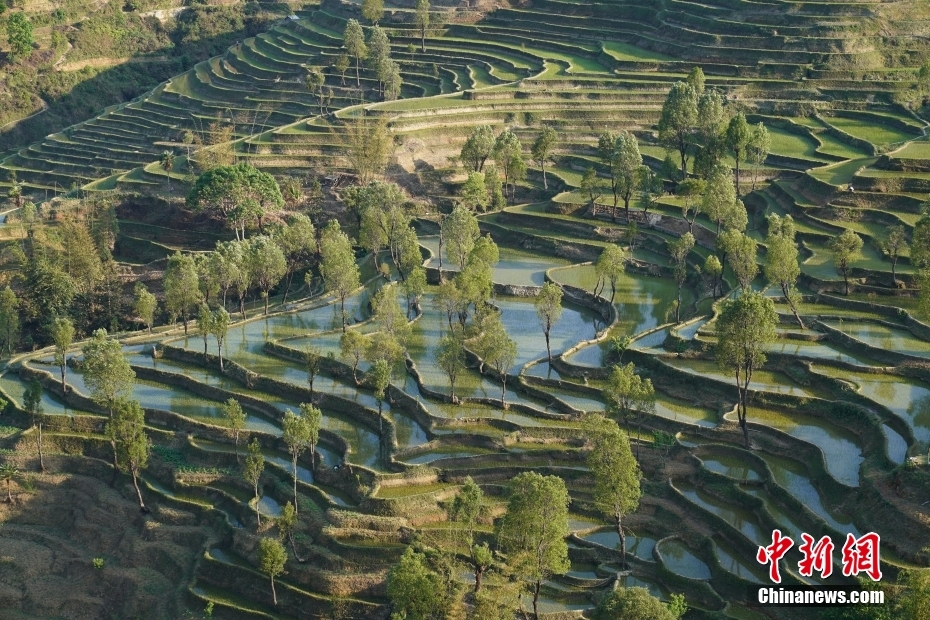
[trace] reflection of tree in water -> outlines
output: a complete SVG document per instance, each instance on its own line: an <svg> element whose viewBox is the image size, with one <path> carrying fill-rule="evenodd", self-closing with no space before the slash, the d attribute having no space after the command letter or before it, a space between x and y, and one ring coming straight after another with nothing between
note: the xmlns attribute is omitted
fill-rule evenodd
<svg viewBox="0 0 930 620"><path fill-rule="evenodd" d="M912 419L914 425L926 429L930 429L930 394L925 394L914 399L907 408L908 413ZM919 433L919 440L926 441L930 432L926 431Z"/></svg>

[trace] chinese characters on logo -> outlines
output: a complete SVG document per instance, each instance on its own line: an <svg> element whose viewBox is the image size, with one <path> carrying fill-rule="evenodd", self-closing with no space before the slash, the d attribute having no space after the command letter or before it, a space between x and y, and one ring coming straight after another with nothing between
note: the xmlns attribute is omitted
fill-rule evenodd
<svg viewBox="0 0 930 620"><path fill-rule="evenodd" d="M880 568L880 536L875 533L869 533L857 538L852 534L847 534L846 541L842 548L842 575L847 576L857 576L862 572L874 581L880 581L882 576ZM811 577L816 570L824 579L833 574L833 552L836 547L828 535L818 540L806 533L801 533L802 541L798 548L803 557L798 563L800 576ZM773 583L782 583L778 563L794 545L794 541L777 529L772 532L772 542L769 546L759 547L756 558L760 564L769 565L769 576Z"/></svg>

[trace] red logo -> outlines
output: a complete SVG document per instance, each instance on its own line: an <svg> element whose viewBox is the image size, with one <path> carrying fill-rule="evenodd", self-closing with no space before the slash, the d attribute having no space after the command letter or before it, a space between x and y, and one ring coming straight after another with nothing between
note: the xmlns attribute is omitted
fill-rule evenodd
<svg viewBox="0 0 930 620"><path fill-rule="evenodd" d="M849 577L864 573L874 581L879 582L882 577L880 566L880 536L873 532L857 538L852 534L847 534L846 541L842 548L842 575ZM833 572L833 553L836 547L829 536L825 536L815 541L814 537L806 533L801 533L802 541L798 548L803 557L798 563L799 575L811 578L816 570L822 578L828 578ZM777 529L772 532L772 544L758 547L756 559L762 565L769 565L769 576L773 583L781 583L781 577L778 563L794 545L792 538L782 535L781 531Z"/></svg>
<svg viewBox="0 0 930 620"><path fill-rule="evenodd" d="M772 544L766 547L759 547L756 560L761 564L770 564L769 568L770 578L774 583L780 583L781 579L778 562L787 552L794 545L794 541L789 537L783 537L780 530L777 529L772 532Z"/></svg>

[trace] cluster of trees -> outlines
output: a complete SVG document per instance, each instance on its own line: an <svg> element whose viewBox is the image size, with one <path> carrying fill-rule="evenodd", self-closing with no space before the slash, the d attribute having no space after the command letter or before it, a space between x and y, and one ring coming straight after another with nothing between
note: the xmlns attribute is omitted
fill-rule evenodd
<svg viewBox="0 0 930 620"><path fill-rule="evenodd" d="M539 597L543 582L553 575L563 574L570 569L567 543L569 494L562 478L524 471L510 482L506 513L497 521L493 536L478 535L479 525L490 520L489 507L479 486L469 477L447 507L452 525L451 540L434 548L424 543L409 548L388 576L388 593L397 618L420 619L448 617L452 612L476 620L509 618L521 607L520 598L524 591L532 596L533 616L539 618ZM598 510L615 521L621 541L625 540L622 519L637 509L641 495L639 467L631 451L628 435L614 422L596 413L585 418L583 427L588 449L587 461L595 481L594 503ZM678 618L687 610L682 597L676 596L668 607L643 591L622 589L606 595L598 606L598 617L609 620L631 617L657 618L662 620ZM467 595L456 580L463 564L473 573L476 583ZM649 610L649 615L624 615L644 612L638 610Z"/></svg>
<svg viewBox="0 0 930 620"><path fill-rule="evenodd" d="M385 100L396 100L400 95L402 80L399 63L390 57L390 42L386 32L376 24L383 10L383 4L380 9L370 9L368 18L374 23L370 30L366 41L364 30L357 20L349 19L343 34L343 44L347 52L355 61L356 85L360 88L360 67L363 60L373 72L379 84L379 95ZM348 66L348 58L337 61L337 69L341 69L342 75Z"/></svg>
<svg viewBox="0 0 930 620"><path fill-rule="evenodd" d="M740 192L740 167L744 162L753 166L753 189L756 181L756 172L768 155L771 142L767 131L762 123L750 128L743 113L739 112L728 117L722 96L715 90L705 88L705 79L701 68L695 67L685 81L674 84L663 106L658 126L660 143L668 149L678 153L680 160L680 173L682 181L688 178L688 158L694 156L693 170L699 176L705 176L718 165L726 154L731 155L735 162L734 178L738 196Z"/></svg>
<svg viewBox="0 0 930 620"><path fill-rule="evenodd" d="M462 147L459 159L469 172L469 176L461 191L460 204L467 209L478 212L503 208L507 202L507 190L509 190L509 200L514 201L516 185L526 179L527 167L521 141L511 130L506 129L496 136L490 125L481 125L474 129ZM558 140L558 134L550 127L544 127L532 145L531 157L542 169L544 184L547 188L545 167ZM489 159L495 163L486 166Z"/></svg>

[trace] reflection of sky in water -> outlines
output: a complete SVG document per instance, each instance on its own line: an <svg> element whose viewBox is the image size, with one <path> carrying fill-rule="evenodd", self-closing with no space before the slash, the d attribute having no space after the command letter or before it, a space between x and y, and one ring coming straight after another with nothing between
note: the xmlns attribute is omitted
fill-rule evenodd
<svg viewBox="0 0 930 620"><path fill-rule="evenodd" d="M758 543L763 543L766 537L760 525L758 518L751 512L736 506L726 505L715 498L708 495L684 481L676 481L675 486L689 501L716 515L741 532L751 541Z"/></svg>
<svg viewBox="0 0 930 620"><path fill-rule="evenodd" d="M492 278L494 282L504 284L541 286L545 281L545 271L550 268L569 265L571 261L557 257L526 252L507 247L499 247L499 261L494 268ZM432 251L433 257L427 266L438 267L439 237L436 235L420 237L420 244ZM457 269L455 263L450 260L444 251L443 264L443 270Z"/></svg>
<svg viewBox="0 0 930 620"><path fill-rule="evenodd" d="M659 545L659 551L667 568L679 575L693 579L706 580L711 576L709 567L701 560L680 541L676 539L662 541Z"/></svg>
<svg viewBox="0 0 930 620"><path fill-rule="evenodd" d="M823 321L826 325L842 331L852 337L872 346L880 349L918 356L930 356L930 343L919 339L906 329L900 328L894 328L875 323L854 321Z"/></svg>

